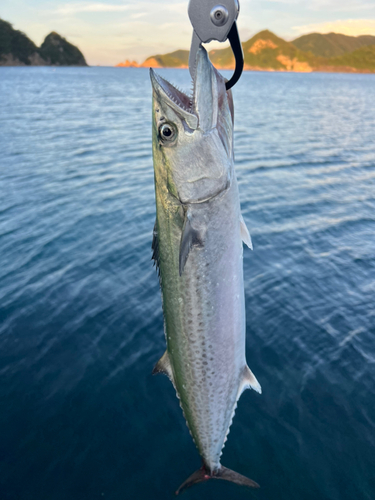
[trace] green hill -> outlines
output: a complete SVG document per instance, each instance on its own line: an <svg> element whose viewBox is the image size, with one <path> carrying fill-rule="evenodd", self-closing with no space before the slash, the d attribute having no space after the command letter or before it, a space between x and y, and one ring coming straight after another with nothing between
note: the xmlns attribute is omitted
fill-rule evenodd
<svg viewBox="0 0 375 500"><path fill-rule="evenodd" d="M22 32L14 29L9 22L0 19L0 66L49 65L72 66L88 66L83 55L78 48L68 42L54 31L46 37L40 49Z"/></svg>
<svg viewBox="0 0 375 500"><path fill-rule="evenodd" d="M329 63L333 66L342 67L352 68L358 71L363 72L375 72L375 45L363 47L351 53L345 54L341 56L334 58L329 59Z"/></svg>
<svg viewBox="0 0 375 500"><path fill-rule="evenodd" d="M38 48L25 34L20 31L13 29L12 25L4 20L0 19L0 65L6 64L9 65L17 64L26 65L30 65L32 59L38 56Z"/></svg>
<svg viewBox="0 0 375 500"><path fill-rule="evenodd" d="M307 35L296 40L292 43L284 40L268 30L264 30L242 44L244 53L245 70L288 71L304 72L321 71L354 72L375 72L375 37L369 35L357 37L349 37L338 34L321 35L317 34ZM141 66L165 67L188 67L189 51L180 50L164 55L159 55L148 58ZM211 61L219 69L233 69L235 64L234 58L231 47L223 49L213 50L209 53ZM333 52L339 54L327 57L321 54L325 53L329 54ZM357 47L360 47L351 50L352 46ZM307 48L301 51L301 46Z"/></svg>
<svg viewBox="0 0 375 500"><path fill-rule="evenodd" d="M51 32L45 39L40 48L40 55L52 65L65 66L88 66L83 55L77 47L71 44L64 38L55 32Z"/></svg>
<svg viewBox="0 0 375 500"><path fill-rule="evenodd" d="M163 55L158 55L152 56L146 59L142 66L147 66L151 64L155 66L175 68L188 67L189 51L185 50L179 50Z"/></svg>
<svg viewBox="0 0 375 500"><path fill-rule="evenodd" d="M285 41L266 29L259 33L243 44L245 63L245 69L263 69L307 71L311 71L311 65L317 64L317 58L310 54L304 53L298 49L291 43ZM189 51L185 50L179 50L163 55L157 55L147 58L141 66L166 67L188 67ZM230 47L224 49L214 50L210 51L210 58L215 66L222 69L227 68L233 68L235 63L233 53Z"/></svg>
<svg viewBox="0 0 375 500"><path fill-rule="evenodd" d="M375 36L365 35L356 37L333 33L326 34L312 33L313 34L304 35L296 39L292 43L300 50L306 52L310 52L316 56L328 58L341 56L347 53L353 52L365 46L371 45L375 45Z"/></svg>
<svg viewBox="0 0 375 500"><path fill-rule="evenodd" d="M302 71L311 71L313 66L318 64L317 58L311 54L302 52L291 43L284 40L278 37L270 31L266 30L259 33L246 42L242 44L244 52L245 65L245 69L276 70L289 71L287 70ZM167 67L188 67L189 51L185 50L179 50L168 54L151 56L140 66ZM222 69L229 69L234 68L235 63L232 49L229 47L224 49L214 50L210 51L210 59L217 68Z"/></svg>
<svg viewBox="0 0 375 500"><path fill-rule="evenodd" d="M316 57L311 54L305 53L296 48L293 44L278 37L268 30L264 30L256 35L246 42L242 44L244 53L245 69L282 70L309 71L317 64ZM210 52L210 57L212 61L218 68L233 67L235 62L231 48L229 48Z"/></svg>

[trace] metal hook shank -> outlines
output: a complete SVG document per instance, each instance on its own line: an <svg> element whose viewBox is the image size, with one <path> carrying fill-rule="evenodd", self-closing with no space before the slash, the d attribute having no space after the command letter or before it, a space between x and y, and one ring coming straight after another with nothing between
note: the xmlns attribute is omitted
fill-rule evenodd
<svg viewBox="0 0 375 500"><path fill-rule="evenodd" d="M236 20L233 24L228 36L236 62L235 71L232 77L226 84L226 89L228 90L232 88L236 84L240 78L242 74L244 66L244 56L242 46L240 40Z"/></svg>
<svg viewBox="0 0 375 500"><path fill-rule="evenodd" d="M234 22L228 36L235 59L235 71L233 75L230 80L226 84L226 89L229 90L237 83L241 76L243 71L244 65L244 56L242 46L240 40L237 26L236 22ZM195 69L196 57L198 50L202 42L194 30L193 34L189 58L189 69L193 79L195 74Z"/></svg>

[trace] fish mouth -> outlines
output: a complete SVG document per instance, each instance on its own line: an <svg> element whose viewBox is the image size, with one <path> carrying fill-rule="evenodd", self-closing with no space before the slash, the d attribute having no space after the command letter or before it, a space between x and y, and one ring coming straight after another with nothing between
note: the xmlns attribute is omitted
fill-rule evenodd
<svg viewBox="0 0 375 500"><path fill-rule="evenodd" d="M182 110L189 113L193 113L193 96L189 96L156 73L151 67L150 70L150 75L152 83L154 89L158 94L162 93Z"/></svg>
<svg viewBox="0 0 375 500"><path fill-rule="evenodd" d="M213 66L204 47L201 46L197 53L193 82L193 91L191 96L189 96L156 73L151 67L150 74L152 85L154 90L164 101L184 118L191 129L195 130L199 127L204 131L208 131L216 126L218 115L218 111L220 96L226 92L224 79L216 70Z"/></svg>

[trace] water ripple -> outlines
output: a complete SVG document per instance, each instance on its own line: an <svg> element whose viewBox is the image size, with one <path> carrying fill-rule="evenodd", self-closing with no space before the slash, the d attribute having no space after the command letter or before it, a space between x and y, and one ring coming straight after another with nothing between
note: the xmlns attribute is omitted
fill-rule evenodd
<svg viewBox="0 0 375 500"><path fill-rule="evenodd" d="M158 279L152 266L150 246L155 215L151 138L151 90L147 71L118 68L0 68L0 157L0 396L5 410L0 414L1 499L76 499L87 498L164 498L167 491L174 491L198 459L168 379L152 380L150 370L165 349ZM375 81L373 75L275 74L246 72L234 91L236 113L235 150L243 213L253 237L254 252L244 250L248 361L265 390L262 398L247 392L241 399L224 457L225 464L261 482L260 498L287 500L372 500L375 434L374 387L375 368L374 329L375 255ZM211 484L189 493L192 499L220 500L229 497L223 486ZM184 89L189 82L187 70L161 70L164 76ZM238 500L248 498L248 492L237 489Z"/></svg>

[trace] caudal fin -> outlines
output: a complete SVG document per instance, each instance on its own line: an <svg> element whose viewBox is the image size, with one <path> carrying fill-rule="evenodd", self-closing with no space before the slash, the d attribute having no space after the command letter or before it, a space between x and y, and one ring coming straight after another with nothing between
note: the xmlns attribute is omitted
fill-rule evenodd
<svg viewBox="0 0 375 500"><path fill-rule="evenodd" d="M206 481L210 479L220 479L235 483L239 485L245 486L253 488L259 488L259 485L254 481L240 474L225 467L221 466L219 470L215 471L214 473L210 473L204 465L202 468L196 471L180 486L176 492L176 496L195 484L201 483Z"/></svg>

